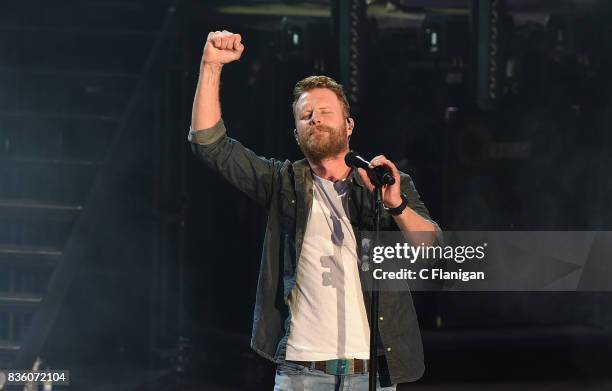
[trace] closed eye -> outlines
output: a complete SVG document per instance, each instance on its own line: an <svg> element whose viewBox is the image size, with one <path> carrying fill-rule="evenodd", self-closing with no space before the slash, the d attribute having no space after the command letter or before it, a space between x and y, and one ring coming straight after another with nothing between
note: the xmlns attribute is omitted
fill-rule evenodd
<svg viewBox="0 0 612 391"><path fill-rule="evenodd" d="M303 112L300 117L301 120L305 120L309 119L312 115L313 111L309 110L310 111ZM326 108L324 109L319 110L319 113L325 115L333 114L333 111Z"/></svg>

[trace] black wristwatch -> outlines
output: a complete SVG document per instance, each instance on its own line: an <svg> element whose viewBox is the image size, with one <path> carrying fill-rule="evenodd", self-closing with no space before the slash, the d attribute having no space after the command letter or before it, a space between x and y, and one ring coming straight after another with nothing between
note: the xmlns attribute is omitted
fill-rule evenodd
<svg viewBox="0 0 612 391"><path fill-rule="evenodd" d="M403 193L401 193L402 203L398 206L394 208L387 208L383 202L383 207L387 212L393 216L395 216L400 215L403 211L408 205L408 197Z"/></svg>

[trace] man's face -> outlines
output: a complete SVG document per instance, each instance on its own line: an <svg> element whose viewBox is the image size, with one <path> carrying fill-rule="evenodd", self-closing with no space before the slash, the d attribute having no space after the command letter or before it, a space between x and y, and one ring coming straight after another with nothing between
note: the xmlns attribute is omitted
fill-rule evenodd
<svg viewBox="0 0 612 391"><path fill-rule="evenodd" d="M296 131L296 139L304 155L311 160L316 161L337 157L348 152L348 139L352 132L352 120L345 118L342 104L333 91L323 88L308 91L301 95L296 104L294 112Z"/></svg>

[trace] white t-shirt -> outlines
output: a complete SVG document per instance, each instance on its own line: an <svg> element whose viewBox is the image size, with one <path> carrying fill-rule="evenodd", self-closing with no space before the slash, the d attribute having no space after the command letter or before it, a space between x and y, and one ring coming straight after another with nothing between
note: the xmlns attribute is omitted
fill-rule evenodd
<svg viewBox="0 0 612 391"><path fill-rule="evenodd" d="M369 359L369 328L358 271L355 236L347 212L347 199L350 182L346 181L332 182L313 175L313 203L308 220L297 272L296 283L288 300L291 313L290 333L287 344L286 359L297 361L318 361L341 358Z"/></svg>

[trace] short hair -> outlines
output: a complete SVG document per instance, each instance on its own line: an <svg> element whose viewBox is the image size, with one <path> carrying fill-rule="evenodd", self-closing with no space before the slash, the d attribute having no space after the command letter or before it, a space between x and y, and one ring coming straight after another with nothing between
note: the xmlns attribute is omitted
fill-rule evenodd
<svg viewBox="0 0 612 391"><path fill-rule="evenodd" d="M335 93L335 94L342 103L344 114L347 119L350 115L350 106L342 85L333 79L327 76L309 76L297 82L293 91L293 99L292 108L295 115L295 108L298 101L302 94L311 90L321 88L328 89Z"/></svg>

